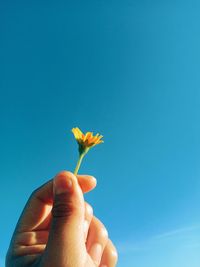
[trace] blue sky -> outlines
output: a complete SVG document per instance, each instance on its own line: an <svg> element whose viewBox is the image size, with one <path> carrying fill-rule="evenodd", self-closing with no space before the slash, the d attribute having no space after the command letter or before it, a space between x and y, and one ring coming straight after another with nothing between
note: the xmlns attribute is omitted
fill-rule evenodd
<svg viewBox="0 0 200 267"><path fill-rule="evenodd" d="M0 140L1 220L0 262L1 266L16 222L27 199L33 190L51 178L59 171L65 169L73 171L77 158L77 146L70 131L72 127L78 126L84 131L92 130L103 134L105 143L91 150L84 160L80 173L91 174L98 179L98 187L86 196L87 201L93 205L95 213L106 225L111 238L119 249L119 267L198 267L200 262L200 130L200 49L200 32L199 1L127 1L60 1L4 1L0 3L0 111L1 121L0 128L1 136Z"/></svg>

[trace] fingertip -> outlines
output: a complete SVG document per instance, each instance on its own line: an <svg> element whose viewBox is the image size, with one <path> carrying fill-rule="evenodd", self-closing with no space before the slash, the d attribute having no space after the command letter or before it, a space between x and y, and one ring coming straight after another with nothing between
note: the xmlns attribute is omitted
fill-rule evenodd
<svg viewBox="0 0 200 267"><path fill-rule="evenodd" d="M95 188L97 184L97 179L93 176L89 176L90 180L90 181L94 186Z"/></svg>
<svg viewBox="0 0 200 267"><path fill-rule="evenodd" d="M95 177L94 176L86 175L77 175L78 182L81 188L84 193L88 192L92 190L96 187L97 183L97 181Z"/></svg>
<svg viewBox="0 0 200 267"><path fill-rule="evenodd" d="M53 180L53 188L54 194L60 194L68 191L69 192L75 191L76 185L78 185L76 176L71 172L69 171L62 171L58 173Z"/></svg>
<svg viewBox="0 0 200 267"><path fill-rule="evenodd" d="M67 178L76 179L76 177L72 172L65 170L63 170L59 172L55 177L57 179L66 179Z"/></svg>

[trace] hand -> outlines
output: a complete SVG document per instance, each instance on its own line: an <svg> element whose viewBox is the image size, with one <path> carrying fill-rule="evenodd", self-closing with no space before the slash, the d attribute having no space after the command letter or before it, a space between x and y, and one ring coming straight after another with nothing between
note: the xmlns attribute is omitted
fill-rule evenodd
<svg viewBox="0 0 200 267"><path fill-rule="evenodd" d="M96 186L96 180L91 176L79 175L75 176L70 172L64 171L59 173L56 177L45 184L35 191L33 193L27 203L18 222L12 238L6 259L6 267L95 267L99 266L104 267L112 267L116 266L117 258L117 253L116 249L108 237L107 231L103 224L93 215L92 207L84 201L83 193L90 191Z"/></svg>

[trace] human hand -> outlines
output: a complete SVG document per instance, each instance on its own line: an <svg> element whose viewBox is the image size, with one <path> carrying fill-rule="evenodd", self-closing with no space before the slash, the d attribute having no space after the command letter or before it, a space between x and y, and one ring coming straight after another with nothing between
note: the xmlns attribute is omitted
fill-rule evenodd
<svg viewBox="0 0 200 267"><path fill-rule="evenodd" d="M75 176L70 172L64 171L59 173L56 177L45 184L38 189L34 191L27 203L20 217L13 235L7 255L6 262L6 267L95 267L99 266L104 267L112 267L116 266L117 258L117 252L115 247L112 242L108 237L107 231L105 227L93 214L92 207L84 201L83 193L90 191L96 186L96 181L92 176L80 175Z"/></svg>

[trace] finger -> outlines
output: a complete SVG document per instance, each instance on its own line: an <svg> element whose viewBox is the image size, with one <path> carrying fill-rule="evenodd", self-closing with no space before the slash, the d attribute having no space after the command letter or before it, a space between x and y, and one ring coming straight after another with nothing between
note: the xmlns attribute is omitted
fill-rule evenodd
<svg viewBox="0 0 200 267"><path fill-rule="evenodd" d="M85 203L85 214L84 229L84 235L85 241L86 241L88 233L89 228L93 215L93 210L91 206L86 202Z"/></svg>
<svg viewBox="0 0 200 267"><path fill-rule="evenodd" d="M88 253L96 265L99 266L103 252L104 249L106 245L108 238L108 233L105 227L97 218L93 216L90 226L86 245Z"/></svg>
<svg viewBox="0 0 200 267"><path fill-rule="evenodd" d="M83 192L86 193L90 191L96 187L97 181L93 176L85 175L77 175L78 182Z"/></svg>
<svg viewBox="0 0 200 267"><path fill-rule="evenodd" d="M75 258L77 262L77 266L81 266L81 260L86 257L86 252L84 238L84 230L83 228L85 216L85 207L83 195L82 191L77 181L76 177L73 173L69 172L63 172L55 177L53 184L54 197L52 213L52 220L46 249L44 255L45 256L41 259L45 262L50 262L52 266L68 266L68 262L74 262ZM54 251L56 247L58 250Z"/></svg>
<svg viewBox="0 0 200 267"><path fill-rule="evenodd" d="M37 189L33 192L28 200L26 205L21 215L15 230L16 233L45 229L42 227L46 225L45 221L47 221L50 216L51 210L52 210L53 196L53 191L52 180L51 180L46 183Z"/></svg>
<svg viewBox="0 0 200 267"><path fill-rule="evenodd" d="M109 239L107 243L103 252L103 254L101 260L100 267L115 267L117 263L118 257L117 251L114 245L110 239Z"/></svg>
<svg viewBox="0 0 200 267"><path fill-rule="evenodd" d="M14 247L13 250L13 256L16 257L28 255L33 255L40 254L45 250L46 244L37 244L39 245L35 244L37 245L25 246L21 245L17 247Z"/></svg>
<svg viewBox="0 0 200 267"><path fill-rule="evenodd" d="M16 246L28 246L37 245L46 244L48 239L49 232L47 231L37 231L35 232L24 232L19 234L16 238Z"/></svg>
<svg viewBox="0 0 200 267"><path fill-rule="evenodd" d="M15 231L19 232L45 229L46 226L49 225L49 220L52 207L53 199L53 179L52 179L34 191L30 197L21 215ZM78 182L83 192L84 193L89 191L93 189L96 185L96 179L92 176L83 175L79 175L77 176ZM62 173L61 171L60 174Z"/></svg>
<svg viewBox="0 0 200 267"><path fill-rule="evenodd" d="M15 244L13 248L13 256L18 257L16 256L21 256L29 254L37 254L42 252L45 248L48 238L48 231L38 231L34 232L25 232L21 233L16 236Z"/></svg>

